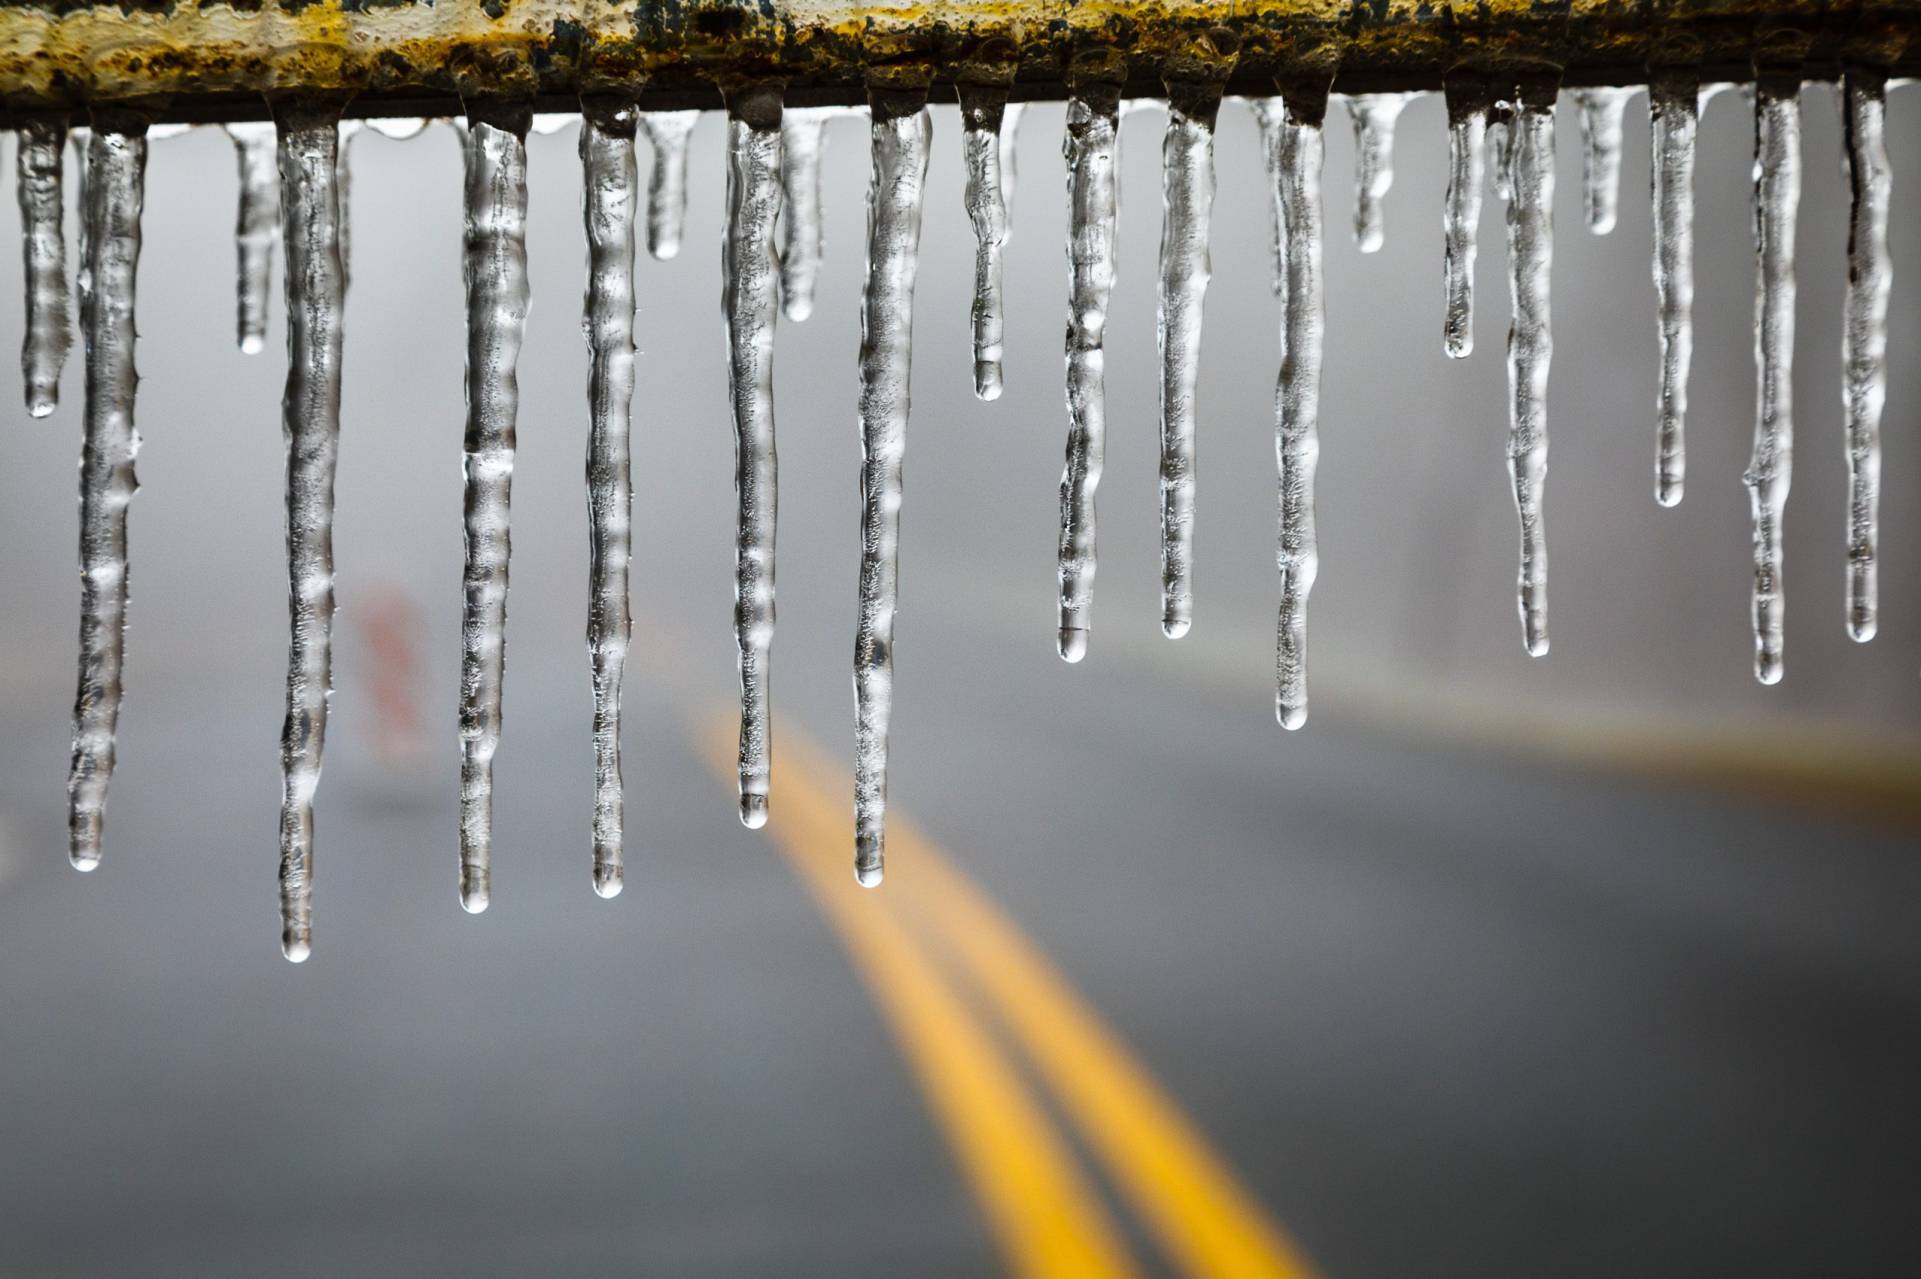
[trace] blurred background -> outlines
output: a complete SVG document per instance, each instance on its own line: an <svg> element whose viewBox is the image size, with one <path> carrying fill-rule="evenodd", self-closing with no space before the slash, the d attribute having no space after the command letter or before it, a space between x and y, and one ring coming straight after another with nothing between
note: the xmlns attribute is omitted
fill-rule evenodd
<svg viewBox="0 0 1921 1279"><path fill-rule="evenodd" d="M280 960L274 885L286 620L279 330L259 357L233 346L233 147L213 128L153 143L139 285L140 453L126 701L102 869L84 878L66 866L63 800L74 667L80 360L70 361L59 412L0 431L0 1272L24 1275L1032 1275L1903 1274L1921 1264L1911 1218L1921 1183L1921 563L1921 218L1921 92L1895 91L1888 120L1897 180L1879 639L1847 640L1839 341L1847 215L1835 95L1808 87L1796 369L1798 453L1787 523L1788 675L1771 690L1750 675L1751 119L1738 94L1715 99L1701 125L1695 355L1685 504L1652 501L1655 379L1645 98L1630 107L1619 227L1601 239L1582 226L1577 120L1561 107L1548 514L1554 652L1528 659L1514 612L1515 520L1504 462L1506 293L1499 202L1484 210L1475 355L1449 362L1440 349L1444 109L1425 97L1401 118L1385 250L1363 257L1350 238L1352 139L1339 106L1329 115L1320 580L1312 600L1313 719L1296 735L1273 724L1275 300L1270 292L1269 199L1251 114L1223 108L1203 372L1196 626L1178 643L1159 635L1154 326L1161 111L1127 116L1093 647L1076 668L1054 656L1054 545L1063 439L1063 108L1038 104L1024 119L1008 261L1007 394L989 405L971 397L971 253L955 110L938 107L916 309L887 884L861 894L849 875L858 444L853 401L868 146L858 119L829 127L825 263L812 319L782 326L775 358L782 486L772 826L743 831L732 798L732 451L719 306L722 121L695 130L686 249L639 266L633 658L627 680L628 890L612 903L591 894L583 277L576 129L530 139L532 316L523 360L505 737L497 768L494 906L470 919L455 900L462 335L458 148L451 130L353 142L353 268L338 499L335 711L320 799L314 959ZM0 297L19 296L18 255L1 254ZM0 350L20 342L18 305L0 308Z"/></svg>

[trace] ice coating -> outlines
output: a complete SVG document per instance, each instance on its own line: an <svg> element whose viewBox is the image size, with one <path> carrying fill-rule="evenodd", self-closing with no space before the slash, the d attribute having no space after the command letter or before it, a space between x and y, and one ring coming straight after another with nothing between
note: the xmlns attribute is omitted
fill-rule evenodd
<svg viewBox="0 0 1921 1279"><path fill-rule="evenodd" d="M1656 500L1663 506L1674 506L1683 499L1686 466L1685 429L1692 345L1694 201L1696 140L1701 96L1696 78L1688 72L1656 76L1650 86L1651 176L1653 279L1657 302L1657 334L1660 367L1657 418Z"/></svg>
<svg viewBox="0 0 1921 1279"><path fill-rule="evenodd" d="M932 130L928 110L877 99L871 128L873 165L868 200L868 241L859 362L859 414L862 450L860 489L862 502L858 621L854 653L856 708L855 799L856 835L855 876L864 887L879 884L883 874L889 725L892 705L894 627L898 603L899 518L903 492L903 463L910 404L912 310L917 271L923 198Z"/></svg>
<svg viewBox="0 0 1921 1279"><path fill-rule="evenodd" d="M1354 132L1356 153L1354 236L1361 253L1374 253L1384 245L1385 229L1383 202L1393 183L1393 146L1396 123L1407 105L1418 95L1410 93L1353 95L1347 102Z"/></svg>
<svg viewBox="0 0 1921 1279"><path fill-rule="evenodd" d="M483 912L490 902L491 880L493 760L500 742L510 550L510 507L518 402L517 366L529 302L526 262L526 114L471 115L465 137L464 232L463 272L467 313L466 424L463 459L465 547L460 720L461 747L460 900L469 913Z"/></svg>
<svg viewBox="0 0 1921 1279"><path fill-rule="evenodd" d="M652 147L653 158L648 190L647 231L649 254L657 260L673 259L678 253L682 242L687 200L686 190L689 137L699 118L698 110L641 113L639 119Z"/></svg>
<svg viewBox="0 0 1921 1279"><path fill-rule="evenodd" d="M1486 165L1485 160L1488 113L1484 104L1449 102L1449 173L1444 202L1444 350L1449 357L1464 358L1473 351L1474 276Z"/></svg>
<svg viewBox="0 0 1921 1279"><path fill-rule="evenodd" d="M1793 435L1792 414L1792 361L1795 299L1794 252L1801 170L1798 82L1763 79L1755 98L1754 212L1757 273L1755 321L1756 411L1753 451L1744 479L1750 493L1754 549L1753 617L1756 677L1762 684L1777 684L1783 672L1782 520L1791 480Z"/></svg>
<svg viewBox="0 0 1921 1279"><path fill-rule="evenodd" d="M1004 102L1005 90L979 89L964 85L960 91L966 178L963 201L976 237L974 287L971 311L975 395L986 402L999 398L1003 388L1004 318L1003 287L1003 247L1009 233L1003 169L1006 157L1007 108Z"/></svg>
<svg viewBox="0 0 1921 1279"><path fill-rule="evenodd" d="M239 186L235 239L237 258L237 342L242 353L255 354L264 349L275 239L279 236L279 181L275 151L275 129L271 123L237 122L224 126L236 150Z"/></svg>
<svg viewBox="0 0 1921 1279"><path fill-rule="evenodd" d="M1631 88L1602 87L1577 90L1573 95L1578 108L1583 147L1583 200L1587 227L1595 235L1609 234L1617 222L1624 115L1627 104L1636 91Z"/></svg>
<svg viewBox="0 0 1921 1279"><path fill-rule="evenodd" d="M351 149L353 140L364 128L363 122L358 120L343 120L339 122L336 170L338 249L344 288L351 283Z"/></svg>
<svg viewBox="0 0 1921 1279"><path fill-rule="evenodd" d="M1519 608L1527 651L1537 657L1548 652L1547 583L1548 561L1542 508L1548 449L1546 397L1551 356L1550 285L1553 243L1554 153L1554 120L1551 100L1544 105L1526 101L1511 119L1512 195L1507 208L1507 248L1512 319L1507 350L1510 403L1507 455L1520 528Z"/></svg>
<svg viewBox="0 0 1921 1279"><path fill-rule="evenodd" d="M314 855L314 798L320 780L331 690L331 630L335 610L333 543L334 493L341 406L342 311L345 283L338 245L337 114L290 110L280 120L277 149L288 318L288 373L282 406L287 449L287 538L290 626L286 711L281 740L283 790L279 842L279 880L283 954L292 962L303 962L310 954Z"/></svg>
<svg viewBox="0 0 1921 1279"><path fill-rule="evenodd" d="M781 201L781 108L777 91L761 90L734 104L728 120L727 218L723 243L723 311L728 337L730 398L735 432L737 504L735 614L741 693L741 722L738 765L740 819L750 829L767 822L771 753L769 658L775 623L775 545L778 493L772 372L779 280L774 238Z"/></svg>
<svg viewBox="0 0 1921 1279"><path fill-rule="evenodd" d="M624 669L631 637L630 582L632 495L630 452L631 406L635 373L634 312L635 229L638 176L634 151L635 113L630 104L588 103L580 137L588 276L583 327L588 345L590 429L586 465L590 535L589 608L586 637L591 659L593 696L594 783L592 883L601 897L617 896L624 883L624 805L621 750L621 704Z"/></svg>
<svg viewBox="0 0 1921 1279"><path fill-rule="evenodd" d="M127 509L138 489L134 463L141 441L133 423L136 387L134 309L147 150L143 124L130 119L102 125L90 132L84 223L86 228L81 321L85 350L84 442L80 470L80 552L82 595L78 689L74 709L73 748L69 784L69 858L78 870L93 870L100 862L104 808L115 761L115 733L121 703L128 582Z"/></svg>
<svg viewBox="0 0 1921 1279"><path fill-rule="evenodd" d="M67 116L25 116L17 132L17 191L22 236L26 318L21 360L27 412L37 419L51 414L58 402L59 380L71 343L64 228L63 161L67 138Z"/></svg>
<svg viewBox="0 0 1921 1279"><path fill-rule="evenodd" d="M83 312L91 285L90 278L89 227L86 215L88 188L87 176L90 154L92 129L85 126L74 126L69 133L77 203L81 212L78 220L79 250L74 284L78 303Z"/></svg>
<svg viewBox="0 0 1921 1279"><path fill-rule="evenodd" d="M1213 156L1214 125L1219 93L1189 109L1171 106L1163 143L1163 218L1160 250L1157 337L1161 363L1159 493L1160 497L1162 630L1170 639L1185 636L1192 624L1192 571L1197 427L1196 400L1204 301L1211 275L1209 252L1211 214L1215 183Z"/></svg>
<svg viewBox="0 0 1921 1279"><path fill-rule="evenodd" d="M781 122L782 155L781 180L784 206L782 211L781 284L784 313L789 320L803 321L812 314L814 291L823 249L821 205L821 161L826 125L843 111L838 108L801 108L783 110Z"/></svg>
<svg viewBox="0 0 1921 1279"><path fill-rule="evenodd" d="M1844 103L1845 158L1852 196L1843 336L1844 400L1849 481L1847 616L1848 634L1857 641L1871 640L1877 630L1877 527L1881 463L1880 426L1887 385L1887 314L1893 274L1888 242L1892 174L1885 143L1885 79L1872 71L1852 70L1845 76Z"/></svg>
<svg viewBox="0 0 1921 1279"><path fill-rule="evenodd" d="M1272 264L1272 288L1277 297L1284 292L1286 267L1284 245L1286 214L1282 200L1282 156L1283 134L1287 120L1285 107L1281 97L1247 99L1257 124L1264 163L1271 195L1270 243Z"/></svg>
<svg viewBox="0 0 1921 1279"><path fill-rule="evenodd" d="M1082 660L1087 648L1096 560L1096 492L1103 464L1105 425L1104 384L1104 337L1106 316L1115 276L1118 99L1110 88L1075 94L1068 103L1064 149L1068 172L1070 297L1066 345L1066 399L1071 420L1060 497L1058 652L1068 663Z"/></svg>
<svg viewBox="0 0 1921 1279"><path fill-rule="evenodd" d="M1012 237L1012 210L1018 175L1018 135L1021 122L1027 109L1025 102L1008 102L1004 108L999 136L1000 193L1006 225L1003 244Z"/></svg>
<svg viewBox="0 0 1921 1279"><path fill-rule="evenodd" d="M1281 369L1276 394L1276 450L1279 475L1279 529L1277 559L1281 590L1277 623L1276 718L1290 731L1304 726L1308 713L1306 622L1307 603L1319 569L1314 506L1314 485L1319 454L1318 409L1324 338L1322 174L1325 142L1320 122L1304 119L1290 107L1282 131L1279 199L1286 211Z"/></svg>
<svg viewBox="0 0 1921 1279"><path fill-rule="evenodd" d="M1488 167L1489 191L1504 202L1512 199L1514 144L1514 108L1512 103L1497 101L1489 109L1485 132L1485 144L1494 159Z"/></svg>

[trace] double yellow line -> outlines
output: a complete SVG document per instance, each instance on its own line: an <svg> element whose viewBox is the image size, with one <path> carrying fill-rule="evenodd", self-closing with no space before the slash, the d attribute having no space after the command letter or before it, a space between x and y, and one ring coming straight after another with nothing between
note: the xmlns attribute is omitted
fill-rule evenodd
<svg viewBox="0 0 1921 1279"><path fill-rule="evenodd" d="M1315 1272L1157 1083L1020 929L927 838L891 812L888 838L895 872L879 890L860 889L851 876L851 781L790 730L777 742L780 785L769 834L838 934L898 1042L984 1210L1012 1273L1033 1279L1127 1277L1138 1273L1123 1237L1036 1098L943 966L951 967L1012 1040L1178 1271L1206 1279L1307 1279ZM707 735L707 756L722 777L733 779L736 726L728 719Z"/></svg>

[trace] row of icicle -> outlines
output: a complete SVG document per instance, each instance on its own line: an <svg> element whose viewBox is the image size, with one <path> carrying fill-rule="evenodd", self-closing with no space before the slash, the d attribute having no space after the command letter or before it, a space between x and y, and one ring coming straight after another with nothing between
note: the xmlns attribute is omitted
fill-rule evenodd
<svg viewBox="0 0 1921 1279"><path fill-rule="evenodd" d="M340 406L343 298L348 285L347 146L358 126L329 110L293 108L272 123L228 125L239 161L238 341L244 351L262 350L274 243L284 246L290 355L285 404L291 621L280 853L283 952L296 962L310 953L313 817L331 691L332 517ZM782 109L778 90L760 87L729 100L722 297L737 458L736 630L741 690L740 819L751 828L768 820L776 492L772 357L776 316L808 317L821 253L820 162L825 125L845 108ZM527 310L525 134L571 120L495 105L457 124L465 155L464 271L468 324L461 706L460 898L470 912L490 898L492 761L500 739L519 353ZM653 256L672 258L681 245L692 112L639 113L627 102L586 101L580 119L588 261L590 613L594 724L593 886L609 898L623 887L620 693L628 644L637 128L654 147L645 232ZM129 503L134 494L134 295L149 130L133 117L110 116L77 130L82 235L77 290L86 357L85 440L81 471L82 624L70 791L70 856L80 870L96 867L121 694ZM892 93L868 110L873 161L859 359L861 550L856 646L856 877L881 881L903 459L908 418L912 306L931 130L925 99ZM1509 274L1509 464L1521 531L1519 607L1528 652L1548 651L1544 523L1556 92L1549 86L1475 101L1449 96L1449 176L1444 203L1443 348L1457 358L1472 350L1473 272L1483 186L1505 201ZM1280 483L1276 717L1290 729L1307 720L1306 604L1317 572L1314 491L1324 332L1321 189L1325 95L1254 100L1274 199L1275 288L1283 303L1276 441ZM1104 450L1103 331L1114 279L1120 99L1113 85L1094 85L1069 99L1064 143L1069 209L1068 436L1058 558L1060 656L1078 662L1087 651L1096 560L1095 503ZM1790 479L1795 217L1800 183L1798 81L1762 78L1754 92L1757 413L1752 464L1756 676L1771 684L1782 674L1781 520ZM1221 94L1188 90L1168 109L1159 298L1163 631L1178 638L1191 628L1197 377L1213 189L1213 130ZM1843 344L1849 500L1847 628L1860 641L1875 633L1879 425L1885 392L1890 172L1883 139L1885 77L1862 71L1843 79L1847 171L1853 192ZM1653 275L1659 324L1656 497L1663 506L1681 500L1691 327L1694 147L1699 110L1714 87L1672 70L1651 81ZM22 367L30 415L51 413L69 340L61 178L68 122L48 116L20 127L18 168L28 310ZM1002 266L1019 110L1002 92L961 90L966 209L978 241L972 314L975 393L990 401L1002 390ZM1363 252L1380 248L1395 121L1413 94L1349 98L1358 158L1353 232ZM1626 89L1578 90L1587 226L1598 234L1614 226ZM425 120L365 122L393 138L418 134Z"/></svg>

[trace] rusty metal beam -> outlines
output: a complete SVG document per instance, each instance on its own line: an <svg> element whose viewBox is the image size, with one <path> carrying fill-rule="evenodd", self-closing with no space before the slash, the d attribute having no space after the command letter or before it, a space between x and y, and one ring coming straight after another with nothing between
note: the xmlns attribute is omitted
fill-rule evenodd
<svg viewBox="0 0 1921 1279"><path fill-rule="evenodd" d="M1747 79L1757 61L1827 79L1849 64L1874 65L1895 74L1921 74L1921 0L1490 0L1454 4L1425 0L954 0L891 4L838 0L125 0L105 5L57 0L0 0L0 99L13 111L137 102L161 120L262 118L267 96L296 93L351 94L359 114L448 114L466 98L510 96L570 107L582 92L622 91L660 108L719 105L721 86L752 77L778 78L794 103L858 102L872 83L1007 83L1014 98L1059 97L1079 78L1119 81L1127 93L1160 94L1170 80L1225 80L1230 92L1270 93L1278 76L1304 65L1333 70L1336 91L1436 89L1450 72L1486 73L1496 80L1547 71L1570 85L1642 82L1651 66L1693 64L1708 79Z"/></svg>

